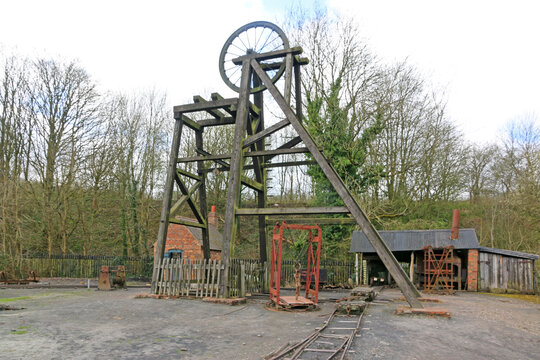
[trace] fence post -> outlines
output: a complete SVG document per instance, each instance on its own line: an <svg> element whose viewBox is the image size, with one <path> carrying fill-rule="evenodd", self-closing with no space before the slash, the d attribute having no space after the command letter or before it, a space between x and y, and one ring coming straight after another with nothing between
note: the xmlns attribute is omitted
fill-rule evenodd
<svg viewBox="0 0 540 360"><path fill-rule="evenodd" d="M246 295L246 291L245 272L245 265L246 264L242 263L240 265L240 292L239 297L245 297Z"/></svg>

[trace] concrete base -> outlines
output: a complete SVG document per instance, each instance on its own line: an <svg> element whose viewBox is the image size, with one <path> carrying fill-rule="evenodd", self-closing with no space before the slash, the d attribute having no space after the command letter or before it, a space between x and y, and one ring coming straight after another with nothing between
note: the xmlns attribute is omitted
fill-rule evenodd
<svg viewBox="0 0 540 360"><path fill-rule="evenodd" d="M428 315L433 316L450 317L450 313L447 309L439 308L413 308L404 306L401 306L397 307L396 312L399 315L403 314Z"/></svg>
<svg viewBox="0 0 540 360"><path fill-rule="evenodd" d="M208 302L233 306L246 303L246 298L221 298L207 297L202 299L204 302Z"/></svg>

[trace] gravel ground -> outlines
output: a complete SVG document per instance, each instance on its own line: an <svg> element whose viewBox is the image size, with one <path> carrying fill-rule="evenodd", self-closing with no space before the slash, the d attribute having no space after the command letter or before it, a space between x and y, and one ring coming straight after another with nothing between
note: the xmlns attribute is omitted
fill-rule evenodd
<svg viewBox="0 0 540 360"><path fill-rule="evenodd" d="M378 299L394 299L391 303L371 305L364 317L363 328L352 347L355 359L457 359L461 360L472 359L540 359L540 305L526 301L485 294L471 293L461 293L451 296L435 296L442 301L438 303L424 303L425 307L436 307L448 309L452 315L450 319L445 318L413 315L395 315L396 307L407 303L396 300L402 295L399 291L390 289L382 292Z"/></svg>
<svg viewBox="0 0 540 360"><path fill-rule="evenodd" d="M335 306L331 301L322 302L320 311L297 313L267 311L264 307L266 300L250 300L248 304L234 307L184 299L171 300L135 299L134 295L149 289L134 289L99 292L94 289L6 288L0 290L0 304L26 308L18 311L0 311L0 359L188 359L259 359L287 343L301 340L321 325ZM395 300L370 306L362 325L363 329L351 347L350 359L540 359L540 305L518 300L465 292L455 296L438 296L443 303L427 305L450 309L452 319L405 315L395 315L396 306L406 304L396 299L400 296L399 290L384 290L379 297ZM345 292L323 292L320 297L327 300L343 297Z"/></svg>

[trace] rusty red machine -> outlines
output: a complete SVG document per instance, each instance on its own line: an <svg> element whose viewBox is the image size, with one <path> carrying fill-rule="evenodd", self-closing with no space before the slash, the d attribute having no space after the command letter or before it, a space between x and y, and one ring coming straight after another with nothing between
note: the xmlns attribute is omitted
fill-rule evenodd
<svg viewBox="0 0 540 360"><path fill-rule="evenodd" d="M126 277L125 266L120 265L118 266L102 266L100 272L98 283L98 290L112 290L116 288L126 288Z"/></svg>
<svg viewBox="0 0 540 360"><path fill-rule="evenodd" d="M281 308L285 309L298 308L313 308L317 305L318 299L321 245L322 241L322 229L317 225L313 226L309 225L298 225L282 222L281 224L277 223L273 230L271 261L270 284L270 299L277 309ZM299 296L299 276L295 277L297 281L297 291L295 296L280 296L282 258L283 234L285 229L309 231L307 255L307 267L305 275L305 297ZM299 275L300 268L296 268L297 275Z"/></svg>

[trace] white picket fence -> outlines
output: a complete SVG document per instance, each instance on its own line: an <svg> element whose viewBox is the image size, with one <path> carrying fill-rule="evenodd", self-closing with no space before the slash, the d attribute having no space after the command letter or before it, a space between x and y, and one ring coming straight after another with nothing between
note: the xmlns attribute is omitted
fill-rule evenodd
<svg viewBox="0 0 540 360"><path fill-rule="evenodd" d="M160 270L160 277L157 283L156 294L162 294L172 296L218 297L219 291L221 272L224 268L222 261L212 260L199 260L201 261L182 259L163 259L158 266Z"/></svg>

